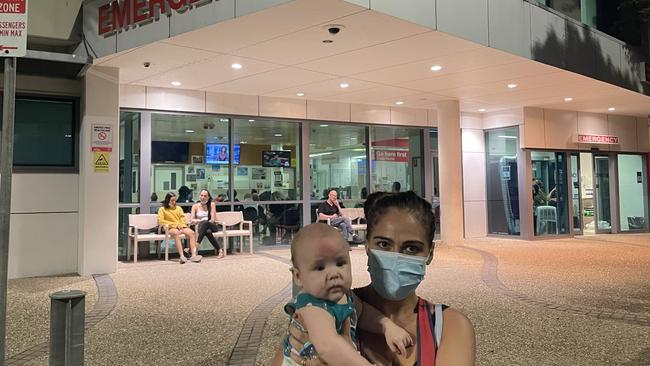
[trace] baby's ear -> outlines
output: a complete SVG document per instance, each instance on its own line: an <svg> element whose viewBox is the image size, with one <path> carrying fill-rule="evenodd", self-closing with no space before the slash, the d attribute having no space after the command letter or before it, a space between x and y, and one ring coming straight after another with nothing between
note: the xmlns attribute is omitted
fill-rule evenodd
<svg viewBox="0 0 650 366"><path fill-rule="evenodd" d="M294 281L297 286L302 287L302 285L300 279L300 270L295 267L291 267L290 270L291 273Z"/></svg>

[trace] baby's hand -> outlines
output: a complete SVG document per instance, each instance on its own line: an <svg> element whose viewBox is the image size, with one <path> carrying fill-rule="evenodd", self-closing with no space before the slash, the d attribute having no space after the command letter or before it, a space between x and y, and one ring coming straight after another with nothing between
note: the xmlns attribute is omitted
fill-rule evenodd
<svg viewBox="0 0 650 366"><path fill-rule="evenodd" d="M386 326L386 329L384 334L387 343L391 351L400 355L406 355L406 348L412 346L413 342L411 337L409 333L402 328L398 326L391 322L392 324Z"/></svg>

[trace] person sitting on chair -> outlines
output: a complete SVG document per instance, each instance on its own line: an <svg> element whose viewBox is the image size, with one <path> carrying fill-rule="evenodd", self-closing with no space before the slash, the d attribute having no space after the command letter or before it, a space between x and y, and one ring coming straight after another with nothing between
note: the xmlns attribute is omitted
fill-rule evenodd
<svg viewBox="0 0 650 366"><path fill-rule="evenodd" d="M318 220L330 220L330 225L341 229L343 236L346 241L350 241L350 236L352 233L351 222L349 218L345 217L341 214L341 208L337 199L338 195L335 189L331 189L328 193L328 199L320 204L318 208ZM361 243L364 241L355 234L351 236L351 240L355 243Z"/></svg>

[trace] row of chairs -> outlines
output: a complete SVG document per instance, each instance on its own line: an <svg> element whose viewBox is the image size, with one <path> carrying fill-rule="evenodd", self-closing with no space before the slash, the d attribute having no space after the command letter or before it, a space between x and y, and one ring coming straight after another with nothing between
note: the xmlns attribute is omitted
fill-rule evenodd
<svg viewBox="0 0 650 366"><path fill-rule="evenodd" d="M158 225L158 219L156 214L129 214L129 223L127 247L127 260L130 260L131 254L131 248L133 248L134 263L137 263L138 245L141 242L156 242L156 251L159 259L161 256L161 242L165 242L165 260L169 259L169 247L170 237L166 227ZM222 229L216 233L213 233L214 237L226 239L230 237L239 237L240 247L240 252L243 252L244 241L244 237L249 237L250 253L253 254L253 225L251 221L245 220L241 211L230 211L226 212L217 212L215 221ZM185 217L186 221L189 225L190 219L190 214L186 212ZM181 239L185 239L185 235L180 235ZM224 255L226 254L226 250L224 250Z"/></svg>

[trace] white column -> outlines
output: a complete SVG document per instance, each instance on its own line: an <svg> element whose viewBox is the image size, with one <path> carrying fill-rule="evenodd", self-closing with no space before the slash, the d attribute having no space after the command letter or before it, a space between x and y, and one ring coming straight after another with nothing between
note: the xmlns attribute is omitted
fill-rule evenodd
<svg viewBox="0 0 650 366"><path fill-rule="evenodd" d="M119 69L107 67L93 66L88 70L84 79L82 122L80 131L79 172L79 230L78 271L80 275L85 275L115 272L117 268L118 224L119 151ZM112 151L108 157L108 172L96 171L94 162L97 158L91 149L92 129L93 124L109 125L112 130Z"/></svg>
<svg viewBox="0 0 650 366"><path fill-rule="evenodd" d="M441 236L443 243L452 244L461 242L464 236L463 206L462 193L462 161L460 115L459 101L442 101L437 104L438 126L439 171L441 224Z"/></svg>

